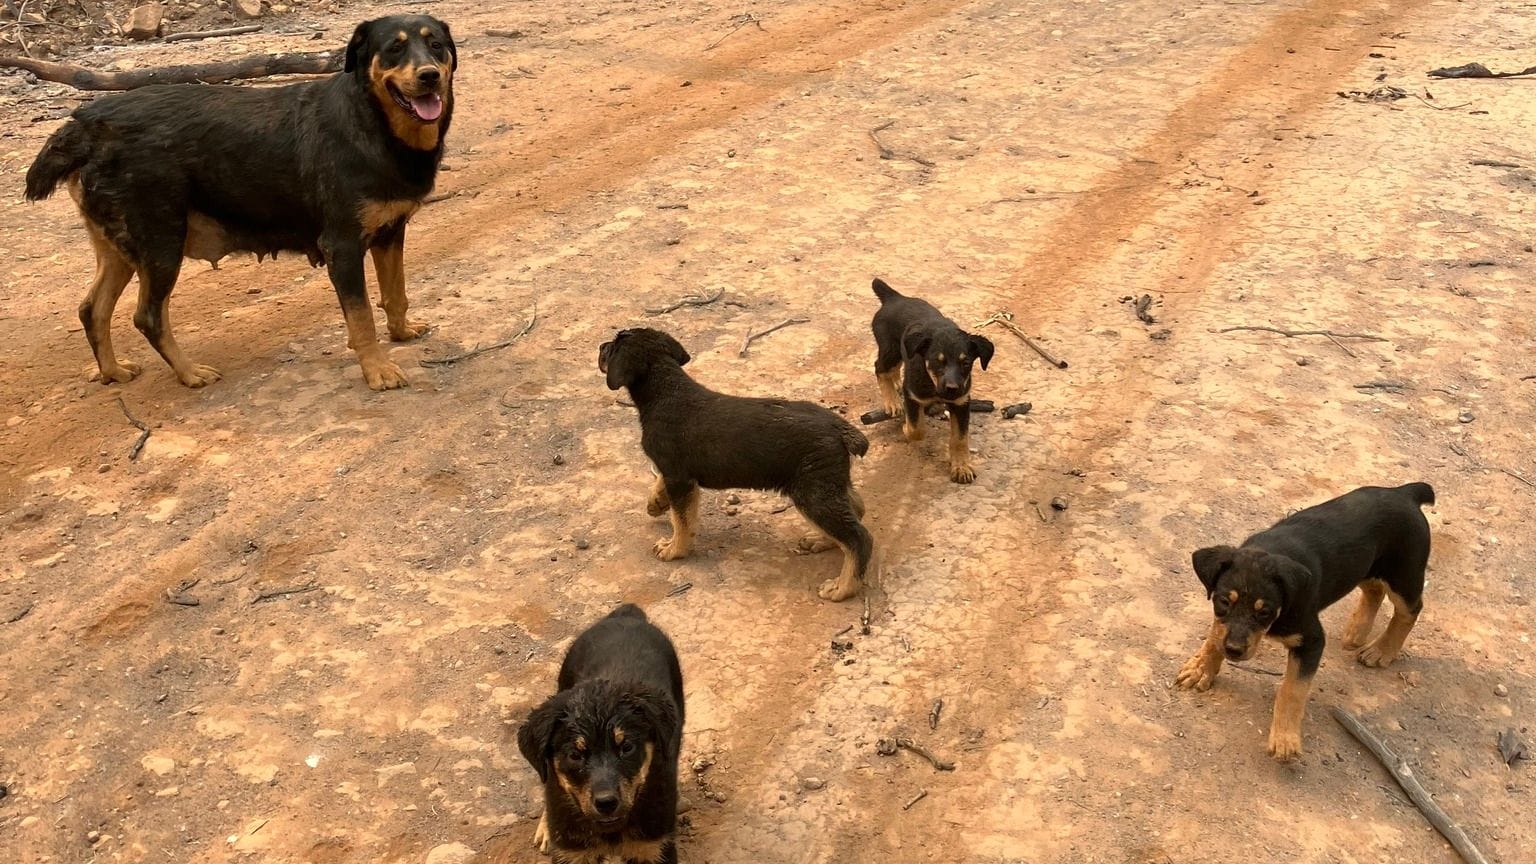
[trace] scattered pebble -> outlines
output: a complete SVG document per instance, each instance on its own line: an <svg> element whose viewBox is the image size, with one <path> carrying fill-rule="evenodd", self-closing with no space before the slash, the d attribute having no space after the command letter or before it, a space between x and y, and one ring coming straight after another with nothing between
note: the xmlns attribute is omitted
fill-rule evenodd
<svg viewBox="0 0 1536 864"><path fill-rule="evenodd" d="M1306 357L1298 357L1295 361L1296 365L1301 366L1308 366L1310 363L1310 359Z"/></svg>
<svg viewBox="0 0 1536 864"><path fill-rule="evenodd" d="M574 540L574 545L577 550L585 550L590 547L590 543L588 539L584 537L579 537Z"/></svg>
<svg viewBox="0 0 1536 864"><path fill-rule="evenodd" d="M802 788L809 791L819 790L825 787L825 781L819 777L810 776L802 779L801 784Z"/></svg>
<svg viewBox="0 0 1536 864"><path fill-rule="evenodd" d="M1508 697L1508 690L1507 686L1501 683L1495 685L1494 692L1497 697Z"/></svg>
<svg viewBox="0 0 1536 864"><path fill-rule="evenodd" d="M1064 511L1068 509L1068 502L1063 498L1059 496L1051 498L1050 505L1054 510L1060 511Z"/></svg>
<svg viewBox="0 0 1536 864"><path fill-rule="evenodd" d="M1476 416L1470 411L1462 411L1458 417L1459 422L1465 424L1473 422Z"/></svg>
<svg viewBox="0 0 1536 864"><path fill-rule="evenodd" d="M557 454L553 458L553 464L557 466L561 466L565 464L565 459L562 454Z"/></svg>
<svg viewBox="0 0 1536 864"><path fill-rule="evenodd" d="M741 504L741 498L736 494L732 493L726 497L725 502L728 505L737 505Z"/></svg>
<svg viewBox="0 0 1536 864"><path fill-rule="evenodd" d="M89 843L94 844L98 843L102 839L99 831L92 830L87 833L86 838Z"/></svg>

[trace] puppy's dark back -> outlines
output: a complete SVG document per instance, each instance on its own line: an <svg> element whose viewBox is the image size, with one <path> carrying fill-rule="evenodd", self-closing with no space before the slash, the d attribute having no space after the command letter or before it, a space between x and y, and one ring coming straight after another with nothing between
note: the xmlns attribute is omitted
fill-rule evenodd
<svg viewBox="0 0 1536 864"><path fill-rule="evenodd" d="M882 280L876 278L873 282L873 290L882 303L873 318L871 327L877 343L889 342L899 344L906 329L913 324L921 323L934 328L943 325L958 329L956 325L933 305L919 298L902 295Z"/></svg>
<svg viewBox="0 0 1536 864"><path fill-rule="evenodd" d="M1424 483L1412 483L1398 487L1363 487L1313 507L1307 508L1248 538L1243 544L1290 557L1321 577L1336 573L1365 574L1378 558L1428 549L1430 530L1420 505L1435 503L1433 488ZM1339 591L1338 597L1355 586L1353 582Z"/></svg>
<svg viewBox="0 0 1536 864"><path fill-rule="evenodd" d="M558 690L566 690L583 681L605 679L621 684L632 683L641 684L671 695L677 708L680 726L684 711L683 681L678 658L671 642L664 632L651 623L639 607L626 602L578 636L566 653L557 680Z"/></svg>

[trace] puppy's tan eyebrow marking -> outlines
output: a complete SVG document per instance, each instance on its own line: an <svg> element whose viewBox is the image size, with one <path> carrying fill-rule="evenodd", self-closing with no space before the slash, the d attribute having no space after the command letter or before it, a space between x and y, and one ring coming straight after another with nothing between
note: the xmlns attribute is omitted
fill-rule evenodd
<svg viewBox="0 0 1536 864"><path fill-rule="evenodd" d="M403 42L408 41L409 38L407 33L402 30L397 33L396 41Z"/></svg>
<svg viewBox="0 0 1536 864"><path fill-rule="evenodd" d="M1254 609L1257 611L1263 611L1265 607L1264 601L1261 599L1255 600Z"/></svg>
<svg viewBox="0 0 1536 864"><path fill-rule="evenodd" d="M420 35L423 37L429 37L431 32L429 27L423 26L420 31Z"/></svg>
<svg viewBox="0 0 1536 864"><path fill-rule="evenodd" d="M584 736L578 736L573 743L573 747L579 752L585 752L587 749L587 742Z"/></svg>
<svg viewBox="0 0 1536 864"><path fill-rule="evenodd" d="M622 727L615 726L613 730L613 736L615 744L622 744L625 739L625 733Z"/></svg>
<svg viewBox="0 0 1536 864"><path fill-rule="evenodd" d="M1239 593L1235 590L1230 590L1228 596L1229 602L1234 603L1239 599Z"/></svg>

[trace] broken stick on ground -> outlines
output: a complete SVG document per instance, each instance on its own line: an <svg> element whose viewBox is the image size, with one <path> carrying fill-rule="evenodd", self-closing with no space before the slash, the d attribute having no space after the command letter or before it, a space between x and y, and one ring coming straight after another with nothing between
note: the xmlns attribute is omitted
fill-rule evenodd
<svg viewBox="0 0 1536 864"><path fill-rule="evenodd" d="M65 84L81 90L104 91L129 90L153 84L178 83L199 83L212 84L238 79L247 79L286 74L326 74L340 70L342 63L341 51L255 55L228 61L113 72L96 71L77 65L37 60L25 57L0 57L0 68L19 68L32 73L42 80Z"/></svg>
<svg viewBox="0 0 1536 864"><path fill-rule="evenodd" d="M908 810L928 795L927 789L920 789L915 796L903 804L902 808L904 811Z"/></svg>
<svg viewBox="0 0 1536 864"><path fill-rule="evenodd" d="M931 730L936 730L944 705L944 700L940 698L934 701L929 713L929 724Z"/></svg>
<svg viewBox="0 0 1536 864"><path fill-rule="evenodd" d="M686 296L671 304L662 307L648 308L644 310L649 314L655 315L668 313L684 307L699 307L711 304L721 299L726 291L721 288L711 295L692 295Z"/></svg>
<svg viewBox="0 0 1536 864"><path fill-rule="evenodd" d="M1536 483L1515 471L1501 466L1485 463L1473 455L1458 443L1453 442L1448 446L1453 452L1467 459L1474 468L1486 470L1490 469L1498 471L1510 477L1531 488L1536 488Z"/></svg>
<svg viewBox="0 0 1536 864"><path fill-rule="evenodd" d="M886 160L897 158L913 162L927 168L937 167L935 163L925 158L915 154L897 151L887 145L878 137L878 133L887 129L895 124L896 120L890 120L868 131L868 135L876 145L878 149L879 158Z"/></svg>
<svg viewBox="0 0 1536 864"><path fill-rule="evenodd" d="M129 455L130 461L136 461L151 434L150 428L144 423L133 416L129 411L122 397L118 396L117 401L121 410L130 423L142 432L131 448Z"/></svg>
<svg viewBox="0 0 1536 864"><path fill-rule="evenodd" d="M286 596L309 592L320 589L318 583L312 582L302 586L280 589L261 593L252 600L252 606L266 601Z"/></svg>
<svg viewBox="0 0 1536 864"><path fill-rule="evenodd" d="M1237 331L1259 331L1275 333L1288 337L1311 336L1325 336L1350 357L1358 356L1340 340L1347 339L1376 342L1389 342L1385 338L1369 334L1355 333L1342 333L1329 330L1293 330L1261 325L1240 325L1221 329L1218 333L1227 333Z"/></svg>
<svg viewBox="0 0 1536 864"><path fill-rule="evenodd" d="M1412 802L1468 864L1487 864L1487 860L1458 825L1452 821L1415 777L1408 764L1347 710L1336 706L1332 710L1335 719L1370 751L1389 772L1406 793Z"/></svg>
<svg viewBox="0 0 1536 864"><path fill-rule="evenodd" d="M202 31L193 31L169 34L160 41L164 42L190 41L246 34L260 31L264 25L258 24L250 24L227 28Z"/></svg>
<svg viewBox="0 0 1536 864"><path fill-rule="evenodd" d="M1006 328L1049 363L1059 369L1066 369L1069 365L1067 361L1056 357L1026 334L1014 323L1012 313L1005 310L1000 310L978 324L978 328L993 324L997 324Z"/></svg>
<svg viewBox="0 0 1536 864"><path fill-rule="evenodd" d="M538 309L535 303L529 320L523 329L509 339L483 347L477 347L467 352L442 358L423 359L419 361L420 365L427 366L449 365L464 360L492 351L501 349L510 346L527 334L533 329L538 319Z"/></svg>
<svg viewBox="0 0 1536 864"><path fill-rule="evenodd" d="M705 51L713 50L735 33L750 24L755 24L759 30L763 30L762 21L754 13L748 12L732 16L732 21L736 23L735 27L705 48Z"/></svg>
<svg viewBox="0 0 1536 864"><path fill-rule="evenodd" d="M938 771L955 771L955 764L940 759L910 738L898 737L893 739L883 738L876 740L876 750L879 755L886 756L894 755L898 750L906 750L915 754L926 760Z"/></svg>
<svg viewBox="0 0 1536 864"><path fill-rule="evenodd" d="M737 355L743 357L747 357L749 346L756 340L785 327L798 324L808 323L811 319L803 317L793 317L760 331L749 331Z"/></svg>

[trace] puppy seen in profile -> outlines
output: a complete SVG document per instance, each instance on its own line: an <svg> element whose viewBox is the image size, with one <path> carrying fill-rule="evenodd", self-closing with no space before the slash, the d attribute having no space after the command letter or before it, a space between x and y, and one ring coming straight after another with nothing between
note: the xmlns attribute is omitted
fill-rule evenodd
<svg viewBox="0 0 1536 864"><path fill-rule="evenodd" d="M1193 553L1193 567L1213 604L1215 617L1203 645L1180 669L1176 683L1181 689L1209 690L1224 661L1245 661L1253 656L1265 636L1288 648L1287 665L1274 706L1268 741L1269 754L1281 760L1297 757L1302 751L1300 728L1314 675L1324 652L1325 635L1318 615L1358 586L1362 596L1344 632L1344 644L1365 667L1386 667L1396 659L1420 612L1431 538L1428 522L1419 507L1436 502L1433 490L1427 483L1412 483L1394 488L1364 487L1292 515L1248 539L1240 547L1220 546L1201 549ZM1376 639L1367 643L1383 598L1390 598L1394 610L1389 623Z"/></svg>
<svg viewBox="0 0 1536 864"><path fill-rule="evenodd" d="M903 417L902 433L911 442L923 439L922 410L935 402L945 405L950 420L949 456L952 481L967 485L976 479L969 448L969 405L973 366L977 360L985 371L995 351L992 342L984 337L967 333L928 302L900 294L881 279L873 279L873 291L882 303L871 324L877 348L875 372L885 410L891 417Z"/></svg>
<svg viewBox="0 0 1536 864"><path fill-rule="evenodd" d="M646 509L652 517L669 512L673 535L657 542L654 552L664 561L688 556L696 533L700 488L773 490L789 496L798 511L825 535L803 544L811 552L840 547L844 554L840 575L819 587L820 597L839 602L857 594L869 568L875 545L862 521L865 505L851 484L851 458L865 455L869 444L864 435L830 409L809 402L719 394L697 383L682 368L691 358L678 340L663 332L644 328L620 331L600 347L598 364L610 389L626 388L638 409L642 428L641 445L659 474Z"/></svg>
<svg viewBox="0 0 1536 864"><path fill-rule="evenodd" d="M668 637L635 605L623 604L581 634L569 648L558 675L558 692L530 713L517 734L520 751L537 772L544 787L545 809L535 833L535 844L558 864L599 864L605 860L631 864L676 864L677 774L684 719L684 691L678 658Z"/></svg>

